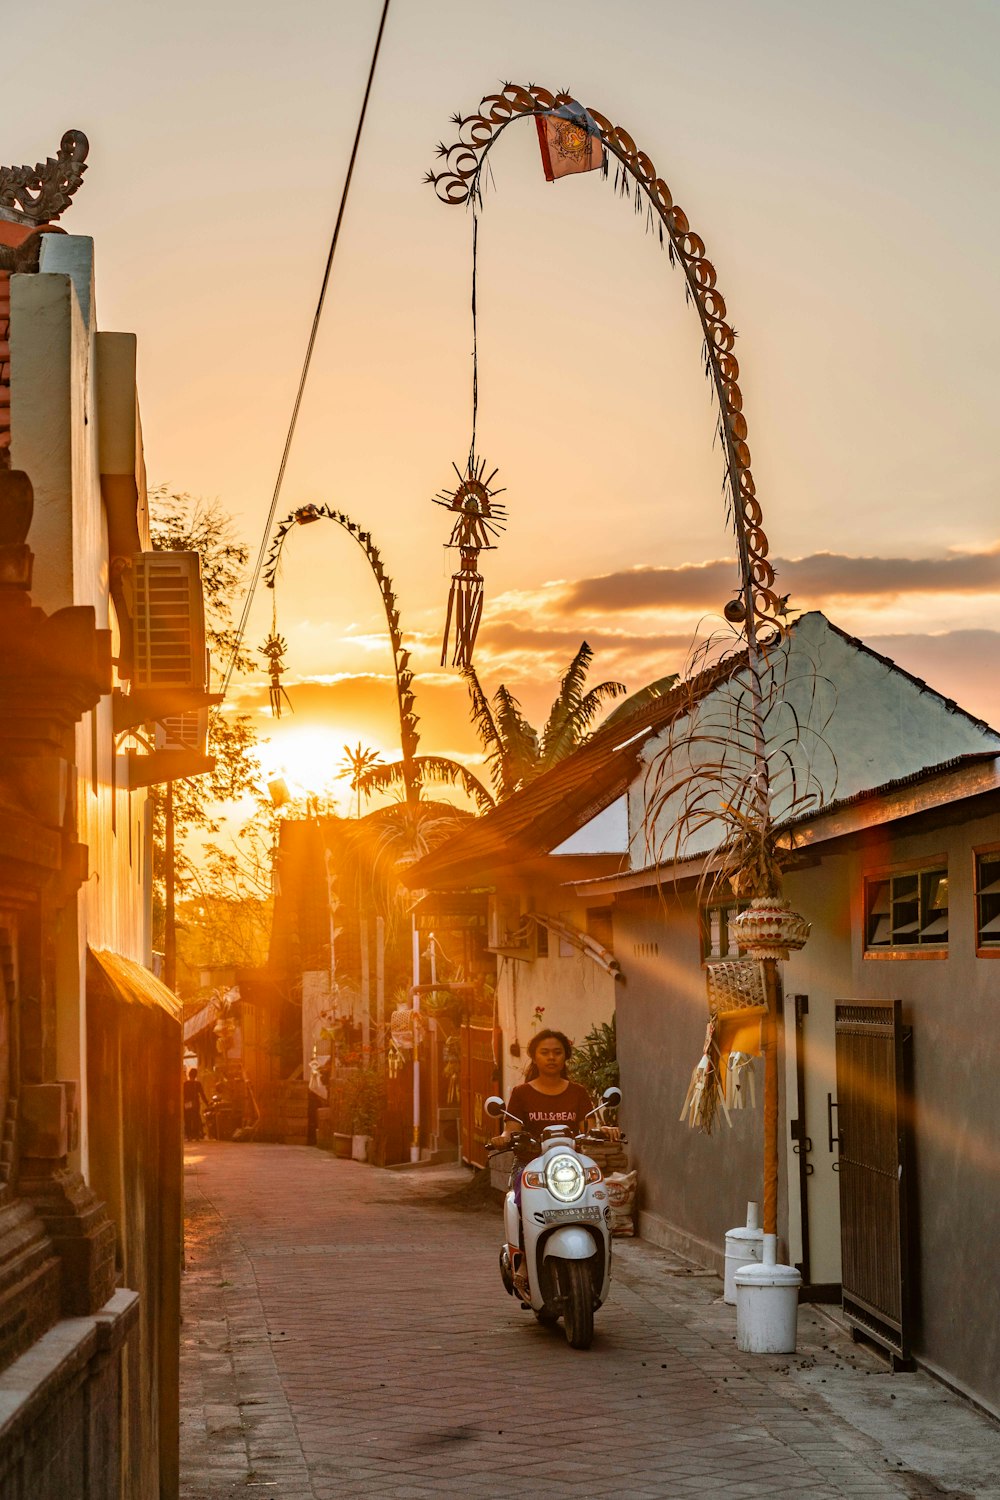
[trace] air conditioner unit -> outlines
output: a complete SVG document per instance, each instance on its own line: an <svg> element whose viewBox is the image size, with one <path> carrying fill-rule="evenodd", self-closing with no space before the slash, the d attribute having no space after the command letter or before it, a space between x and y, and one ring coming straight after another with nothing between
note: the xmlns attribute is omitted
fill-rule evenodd
<svg viewBox="0 0 1000 1500"><path fill-rule="evenodd" d="M200 554L193 552L150 551L134 554L131 583L133 603L135 669L133 679L134 693L165 688L185 688L204 693L206 685L206 641Z"/></svg>
<svg viewBox="0 0 1000 1500"><path fill-rule="evenodd" d="M208 723L208 708L201 708L167 715L156 724L155 745L156 750L188 750L203 755L207 753Z"/></svg>
<svg viewBox="0 0 1000 1500"><path fill-rule="evenodd" d="M534 923L521 913L519 896L515 895L494 895L489 896L488 907L488 948L499 953L526 958L534 957Z"/></svg>

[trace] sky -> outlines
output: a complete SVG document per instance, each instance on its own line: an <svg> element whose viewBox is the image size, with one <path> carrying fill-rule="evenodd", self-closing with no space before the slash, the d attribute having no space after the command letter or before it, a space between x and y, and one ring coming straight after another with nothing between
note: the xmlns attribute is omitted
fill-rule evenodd
<svg viewBox="0 0 1000 1500"><path fill-rule="evenodd" d="M430 503L468 451L471 413L471 216L439 202L422 180L451 124L507 79L567 90L630 131L705 241L735 326L754 474L780 586L978 714L1000 724L1000 543L992 370L1000 337L997 57L1000 9L989 0L840 0L619 1L615 6L392 0L358 162L278 516L312 501L344 510L373 534L394 581L416 672L423 750L476 762L465 685L438 661L449 576L448 515ZM99 324L138 333L141 406L149 481L220 502L255 556L264 528L374 42L379 0L91 1L50 0L4 17L8 72L0 105L0 160L30 163L54 151L66 127L90 137L89 172L63 227L96 239ZM479 452L498 468L511 520L498 550L483 556L487 604L476 653L483 685L508 684L537 723L581 639L595 648L592 680L621 679L631 690L678 667L731 593L736 569L695 316L656 238L598 173L546 184L530 121L511 127L497 147L479 231ZM398 755L391 664L377 589L358 548L335 525L292 532L274 596L258 591L247 640L258 647L276 610L294 713L271 720L261 675L235 683L227 708L255 716L267 770L303 792L327 789L347 742Z"/></svg>

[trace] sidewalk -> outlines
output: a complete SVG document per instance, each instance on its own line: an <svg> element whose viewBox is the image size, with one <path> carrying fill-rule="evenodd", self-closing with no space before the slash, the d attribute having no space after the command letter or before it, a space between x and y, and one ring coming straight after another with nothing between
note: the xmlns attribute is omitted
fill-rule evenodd
<svg viewBox="0 0 1000 1500"><path fill-rule="evenodd" d="M384 1172L301 1147L209 1143L189 1148L187 1260L182 1345L182 1500L214 1500L257 1493L281 1500L338 1500L352 1496L556 1497L775 1496L941 1497L1000 1500L1000 1428L922 1373L894 1375L818 1310L802 1308L798 1354L779 1358L742 1355L734 1347L734 1310L722 1304L720 1281L641 1241L618 1241L611 1302L598 1313L592 1351L570 1351L560 1330L542 1329L503 1293L497 1271L498 1214L455 1209L441 1198L467 1178L456 1168Z"/></svg>

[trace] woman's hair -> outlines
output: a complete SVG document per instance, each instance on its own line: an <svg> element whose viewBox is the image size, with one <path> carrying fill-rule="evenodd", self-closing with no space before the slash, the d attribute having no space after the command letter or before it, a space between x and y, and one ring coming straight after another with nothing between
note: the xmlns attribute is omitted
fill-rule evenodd
<svg viewBox="0 0 1000 1500"><path fill-rule="evenodd" d="M565 1052L565 1059L562 1073L562 1077L568 1077L567 1064L573 1050L572 1044L564 1033L551 1029L543 1029L531 1038L528 1044L527 1050L531 1060L525 1075L525 1081L530 1082L539 1075L539 1070L535 1060L535 1053L538 1047L543 1041L553 1039L559 1042Z"/></svg>

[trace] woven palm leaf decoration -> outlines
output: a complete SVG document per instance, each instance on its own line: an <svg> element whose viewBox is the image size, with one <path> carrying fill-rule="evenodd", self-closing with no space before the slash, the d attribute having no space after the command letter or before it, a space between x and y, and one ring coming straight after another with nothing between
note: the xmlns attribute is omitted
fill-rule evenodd
<svg viewBox="0 0 1000 1500"><path fill-rule="evenodd" d="M450 637L454 629L452 664L462 669L470 667L483 609L484 583L479 568L479 553L484 550L494 550L494 539L506 528L506 507L495 499L504 490L492 487L498 470L486 475L486 463L471 453L465 474L453 465L459 483L455 491L442 491L433 501L457 514L447 546L460 551L460 566L451 579L442 646L441 665L447 665Z"/></svg>

